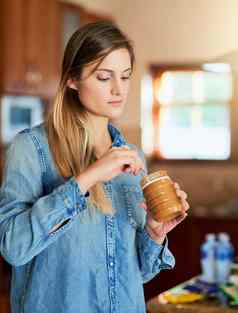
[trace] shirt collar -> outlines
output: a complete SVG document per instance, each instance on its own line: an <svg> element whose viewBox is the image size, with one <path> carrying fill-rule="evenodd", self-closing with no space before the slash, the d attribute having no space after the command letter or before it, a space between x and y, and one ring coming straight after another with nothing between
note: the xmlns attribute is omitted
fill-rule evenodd
<svg viewBox="0 0 238 313"><path fill-rule="evenodd" d="M118 129L110 123L108 123L108 129L112 139L112 147L118 147L124 145L128 144L127 143L124 137L119 130L120 129Z"/></svg>

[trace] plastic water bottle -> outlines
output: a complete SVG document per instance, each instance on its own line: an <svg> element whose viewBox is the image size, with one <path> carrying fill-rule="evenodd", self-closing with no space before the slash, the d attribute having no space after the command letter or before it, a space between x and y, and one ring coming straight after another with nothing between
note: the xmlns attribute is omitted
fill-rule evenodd
<svg viewBox="0 0 238 313"><path fill-rule="evenodd" d="M201 262L202 276L202 280L209 283L215 283L216 281L216 275L215 270L216 272L215 259L216 243L216 239L215 234L211 233L208 233L205 238L206 238L205 242L201 245Z"/></svg>
<svg viewBox="0 0 238 313"><path fill-rule="evenodd" d="M216 252L216 267L217 279L217 283L222 284L224 284L228 282L231 271L231 268L234 255L234 249L230 241L230 236L226 233L219 233L218 236L218 242Z"/></svg>

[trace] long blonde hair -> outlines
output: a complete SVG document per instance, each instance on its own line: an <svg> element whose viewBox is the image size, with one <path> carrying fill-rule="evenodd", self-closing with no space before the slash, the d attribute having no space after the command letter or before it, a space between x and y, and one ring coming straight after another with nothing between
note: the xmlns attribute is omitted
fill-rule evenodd
<svg viewBox="0 0 238 313"><path fill-rule="evenodd" d="M63 61L61 78L52 108L46 120L46 129L48 137L49 146L59 173L65 178L76 177L90 165L96 161L95 153L90 134L90 121L86 110L80 100L77 91L72 89L67 86L67 81L70 79L79 80L84 66L92 62L98 61L98 66L107 55L114 50L121 48L126 48L130 55L132 68L134 63L134 54L131 42L127 38L112 22L99 21L101 22L92 23L85 25L74 33L69 40L65 50ZM102 213L107 214L113 213L112 203L106 194L102 183L97 183L89 190L90 194L91 210L99 209Z"/></svg>

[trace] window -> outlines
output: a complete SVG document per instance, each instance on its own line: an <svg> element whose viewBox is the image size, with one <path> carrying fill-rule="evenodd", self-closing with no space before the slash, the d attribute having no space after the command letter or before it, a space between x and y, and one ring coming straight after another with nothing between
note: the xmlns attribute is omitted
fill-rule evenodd
<svg viewBox="0 0 238 313"><path fill-rule="evenodd" d="M230 102L232 95L232 76L229 66L218 64L212 64L197 68L188 67L172 68L167 68L152 67L151 75L145 76L142 81L142 108L141 112L142 132L142 147L146 154L152 154L163 159L181 159L214 160L224 160L230 158Z"/></svg>

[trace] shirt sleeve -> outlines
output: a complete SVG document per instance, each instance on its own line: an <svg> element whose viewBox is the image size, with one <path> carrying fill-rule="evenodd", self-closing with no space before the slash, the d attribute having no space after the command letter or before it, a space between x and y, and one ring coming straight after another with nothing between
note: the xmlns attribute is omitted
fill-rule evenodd
<svg viewBox="0 0 238 313"><path fill-rule="evenodd" d="M167 269L172 269L175 265L175 259L174 257L168 248L168 241L167 236L163 244L159 244L154 241L149 235L145 229L141 230L137 230L137 235L136 235L138 255L140 268L143 280L144 283L148 282L162 270Z"/></svg>
<svg viewBox="0 0 238 313"><path fill-rule="evenodd" d="M172 269L175 265L175 259L173 255L168 248L168 241L167 236L163 244L159 244L154 241L150 236L144 227L141 229L137 229L136 240L138 253L139 263L142 275L143 281L145 283L151 280L155 276L162 270L167 269ZM148 171L146 160L143 151L140 149L137 150L145 166L145 170L144 174L147 175Z"/></svg>
<svg viewBox="0 0 238 313"><path fill-rule="evenodd" d="M35 256L56 240L70 228L77 214L86 209L86 196L81 191L79 185L74 177L70 178L57 187L48 195L42 196L43 191L40 162L36 148L28 132L17 135L7 150L4 171L4 175L2 185L0 191L0 251L5 260L14 266L22 265L28 262ZM51 231L56 224L63 225L52 232Z"/></svg>

